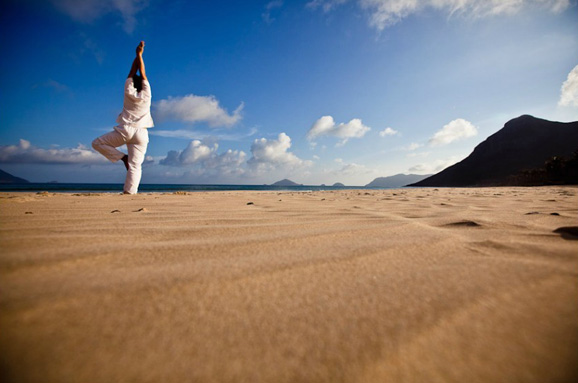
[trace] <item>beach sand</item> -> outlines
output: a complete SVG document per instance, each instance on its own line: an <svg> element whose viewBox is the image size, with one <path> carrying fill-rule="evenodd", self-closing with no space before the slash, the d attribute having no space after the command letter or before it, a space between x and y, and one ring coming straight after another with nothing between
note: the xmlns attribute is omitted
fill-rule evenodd
<svg viewBox="0 0 578 383"><path fill-rule="evenodd" d="M172 194L154 193L132 196L113 194L0 193L0 365L3 382L521 382L578 382L578 187L541 187L525 188L358 190L314 192L205 192Z"/></svg>

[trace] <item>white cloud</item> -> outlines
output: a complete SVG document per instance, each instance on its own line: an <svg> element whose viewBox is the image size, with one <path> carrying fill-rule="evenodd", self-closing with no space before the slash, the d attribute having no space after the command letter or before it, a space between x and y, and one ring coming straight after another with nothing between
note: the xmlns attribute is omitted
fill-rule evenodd
<svg viewBox="0 0 578 383"><path fill-rule="evenodd" d="M353 119L347 123L341 123L336 125L332 116L323 116L315 122L308 132L306 137L310 140L313 140L318 137L323 136L334 136L342 139L341 145L345 144L350 138L362 138L371 128L364 125L360 119Z"/></svg>
<svg viewBox="0 0 578 383"><path fill-rule="evenodd" d="M180 161L183 165L196 163L209 157L218 150L218 144L214 144L212 147L202 144L200 140L195 140L190 142L188 146L180 154Z"/></svg>
<svg viewBox="0 0 578 383"><path fill-rule="evenodd" d="M408 147L404 149L408 151L413 151L423 146L423 144L415 143L415 142L408 145Z"/></svg>
<svg viewBox="0 0 578 383"><path fill-rule="evenodd" d="M578 107L578 65L573 68L571 72L568 74L567 79L563 84L561 88L561 93L559 103L560 106L571 106Z"/></svg>
<svg viewBox="0 0 578 383"><path fill-rule="evenodd" d="M134 31L137 23L136 15L148 5L148 0L84 0L80 1L76 0L52 0L52 3L61 11L71 17L74 21L85 23L90 23L110 13L119 13L123 20L123 29L130 34Z"/></svg>
<svg viewBox="0 0 578 383"><path fill-rule="evenodd" d="M28 140L21 139L18 145L0 146L0 163L39 164L80 164L84 165L101 164L109 163L104 157L80 143L76 148L57 148L45 149L33 146Z"/></svg>
<svg viewBox="0 0 578 383"><path fill-rule="evenodd" d="M280 133L277 140L267 140L266 138L256 139L253 143L251 147L252 156L247 163L254 171L258 174L277 169L281 169L292 170L303 167L310 166L313 162L302 160L293 153L288 151L291 146L291 140L289 136L284 133Z"/></svg>
<svg viewBox="0 0 578 383"><path fill-rule="evenodd" d="M192 123L206 122L210 127L231 127L241 120L241 112L245 104L241 103L231 115L219 105L219 101L213 96L198 96L191 94L183 97L171 97L159 101L155 103L155 117L161 120L173 120Z"/></svg>
<svg viewBox="0 0 578 383"><path fill-rule="evenodd" d="M433 137L429 141L430 146L437 146L444 145L469 137L476 136L478 132L476 127L470 122L466 120L462 119L456 119L445 125L442 129L435 133Z"/></svg>
<svg viewBox="0 0 578 383"><path fill-rule="evenodd" d="M196 177L207 180L223 180L229 182L233 179L240 181L239 176L248 177L260 177L274 171L282 171L287 172L300 171L312 165L312 161L302 160L289 150L291 146L291 138L284 133L280 133L277 139L269 139L263 138L254 140L251 149L252 157L248 160L245 152L229 150L223 153L218 154L218 144L205 141L193 140L181 151L172 150L168 152L166 157L159 161L160 165L183 168L187 169L187 176Z"/></svg>
<svg viewBox="0 0 578 383"><path fill-rule="evenodd" d="M397 23L409 16L429 8L442 11L450 15L459 14L470 17L477 18L499 15L514 14L525 8L535 7L556 13L564 11L570 6L570 0L356 0L358 6L369 13L369 25L380 31ZM346 0L314 0L306 5L310 8L321 8L326 12L346 2Z"/></svg>
<svg viewBox="0 0 578 383"><path fill-rule="evenodd" d="M430 174L437 173L460 161L457 157L452 157L447 159L443 160L430 161L430 162L418 164L409 168L408 170L410 173L423 174Z"/></svg>
<svg viewBox="0 0 578 383"><path fill-rule="evenodd" d="M275 20L271 15L272 11L277 8L281 8L283 6L284 2L281 0L273 0L275 1L271 1L265 5L265 10L262 14L262 17L265 22L265 23L270 24Z"/></svg>
<svg viewBox="0 0 578 383"><path fill-rule="evenodd" d="M158 162L161 165L179 167L187 167L189 175L206 178L219 178L242 175L245 171L243 166L246 161L246 152L229 150L220 154L218 152L218 143L210 144L193 139L183 151L169 151L166 157Z"/></svg>
<svg viewBox="0 0 578 383"><path fill-rule="evenodd" d="M388 127L378 133L382 137L391 136L395 136L400 134L399 132L395 130L390 127Z"/></svg>

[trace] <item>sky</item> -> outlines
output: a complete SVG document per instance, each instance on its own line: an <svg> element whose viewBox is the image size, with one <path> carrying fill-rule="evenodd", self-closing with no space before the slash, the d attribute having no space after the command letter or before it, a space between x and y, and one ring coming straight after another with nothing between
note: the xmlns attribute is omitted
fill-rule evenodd
<svg viewBox="0 0 578 383"><path fill-rule="evenodd" d="M149 130L150 139L141 183L204 184L269 184L285 178L308 185L330 184L364 185L376 178L402 173L433 174L467 157L479 143L502 128L507 121L524 114L564 123L578 120L578 5L576 0L304 0L244 1L80 0L3 0L0 6L0 169L35 182L123 183L126 172L121 162L112 164L90 147L93 139L112 130L123 103L123 86L139 42L145 40L144 60L153 95L152 111L155 127Z"/></svg>

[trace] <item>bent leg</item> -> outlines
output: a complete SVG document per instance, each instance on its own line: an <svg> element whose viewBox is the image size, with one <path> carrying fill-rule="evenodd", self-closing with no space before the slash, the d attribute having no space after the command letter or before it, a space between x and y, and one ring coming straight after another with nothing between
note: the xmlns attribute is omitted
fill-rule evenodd
<svg viewBox="0 0 578 383"><path fill-rule="evenodd" d="M92 143L92 147L112 162L116 162L121 159L126 155L115 148L121 146L126 143L124 138L121 134L114 130L95 139Z"/></svg>

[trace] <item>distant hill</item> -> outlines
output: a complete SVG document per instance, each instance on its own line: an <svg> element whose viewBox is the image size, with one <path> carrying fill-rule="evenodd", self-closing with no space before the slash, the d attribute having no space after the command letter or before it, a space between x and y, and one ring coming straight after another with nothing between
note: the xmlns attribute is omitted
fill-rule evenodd
<svg viewBox="0 0 578 383"><path fill-rule="evenodd" d="M298 184L288 179L283 179L283 180L273 183L272 186L300 186L303 184Z"/></svg>
<svg viewBox="0 0 578 383"><path fill-rule="evenodd" d="M526 171L543 167L546 161L556 156L563 156L572 157L574 151L578 150L578 121L568 123L554 122L536 118L528 115L524 115L507 122L503 128L478 145L466 159L430 177L409 186L446 186L451 187L515 185L518 175Z"/></svg>
<svg viewBox="0 0 578 383"><path fill-rule="evenodd" d="M14 184L29 183L29 181L12 175L4 171L0 170L0 183L3 184Z"/></svg>
<svg viewBox="0 0 578 383"><path fill-rule="evenodd" d="M331 186L336 187L344 187L346 186L342 183L336 182L338 183L335 183Z"/></svg>
<svg viewBox="0 0 578 383"><path fill-rule="evenodd" d="M379 177L375 179L364 187L385 188L396 188L406 186L406 185L420 181L430 176L431 175L401 174L396 175L387 177Z"/></svg>

